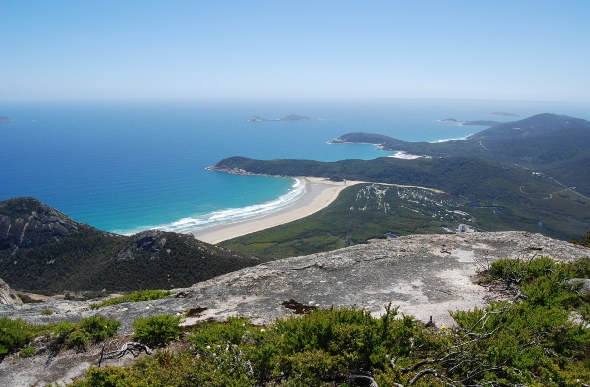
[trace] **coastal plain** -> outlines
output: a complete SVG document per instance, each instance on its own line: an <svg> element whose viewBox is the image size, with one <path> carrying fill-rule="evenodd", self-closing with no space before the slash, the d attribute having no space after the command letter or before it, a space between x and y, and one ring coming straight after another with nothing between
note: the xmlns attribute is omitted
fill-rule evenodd
<svg viewBox="0 0 590 387"><path fill-rule="evenodd" d="M336 199L342 190L347 187L363 182L359 181L352 181L336 182L321 178L311 177L301 177L305 182L305 192L303 196L287 207L276 212L253 219L240 222L221 225L191 232L196 238L206 243L215 244L230 239L294 221L311 215L326 207Z"/></svg>

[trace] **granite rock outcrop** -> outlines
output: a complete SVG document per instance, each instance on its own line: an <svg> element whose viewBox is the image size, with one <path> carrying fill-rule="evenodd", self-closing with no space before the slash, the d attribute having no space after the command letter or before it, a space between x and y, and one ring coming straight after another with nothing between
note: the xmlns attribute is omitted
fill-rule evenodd
<svg viewBox="0 0 590 387"><path fill-rule="evenodd" d="M88 227L71 219L66 215L49 206L45 205L33 198L16 198L0 202L0 250L10 248L25 248L34 247L48 243L54 242L60 238L75 232L82 227Z"/></svg>
<svg viewBox="0 0 590 387"><path fill-rule="evenodd" d="M22 304L22 301L0 277L0 304L11 305L18 305Z"/></svg>
<svg viewBox="0 0 590 387"><path fill-rule="evenodd" d="M412 315L425 322L431 317L436 326L453 324L449 311L470 309L483 306L496 296L493 289L481 286L475 281L478 271L485 270L492 261L505 258L530 259L541 256L548 256L560 261L571 261L590 256L589 248L535 234L514 231L503 232L427 235L415 235L386 240L366 245L358 245L334 251L284 259L246 268L204 281L187 288L174 289L172 295L160 300L113 305L96 310L88 310L89 302L71 301L55 299L44 303L17 305L0 305L0 317L21 318L27 322L39 324L66 320L77 321L85 317L98 314L121 321L120 335L129 335L132 331L132 324L137 318L168 313L188 316L184 323L188 325L207 319L224 320L231 316L248 317L253 323L266 324L278 318L295 314L292 305L299 305L303 308L324 308L343 306L355 306L367 310L376 316L382 314L386 305L398 306L401 313ZM34 360L11 357L0 363L0 384L25 385L62 382L81 376L88 367L97 364L102 349L97 345L82 356L66 353L51 358L47 355L36 355ZM119 362L109 361L103 365L119 365Z"/></svg>

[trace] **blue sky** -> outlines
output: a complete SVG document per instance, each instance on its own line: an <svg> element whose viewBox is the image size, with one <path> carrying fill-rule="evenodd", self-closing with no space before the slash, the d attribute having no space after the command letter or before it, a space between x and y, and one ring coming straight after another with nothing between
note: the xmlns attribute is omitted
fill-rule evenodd
<svg viewBox="0 0 590 387"><path fill-rule="evenodd" d="M88 0L0 0L0 100L55 99L170 98L455 98L590 102L590 0L551 1L503 0L311 1L280 1Z"/></svg>

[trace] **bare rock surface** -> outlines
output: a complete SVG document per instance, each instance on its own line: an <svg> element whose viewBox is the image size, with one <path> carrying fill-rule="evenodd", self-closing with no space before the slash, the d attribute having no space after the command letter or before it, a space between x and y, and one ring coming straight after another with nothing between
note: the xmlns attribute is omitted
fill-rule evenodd
<svg viewBox="0 0 590 387"><path fill-rule="evenodd" d="M561 261L569 261L590 256L590 249L536 234L521 232L499 232L433 235L415 235L355 246L334 251L280 260L244 269L208 280L183 289L175 289L175 294L164 299L138 303L126 303L89 311L87 302L56 300L40 304L0 305L0 316L18 317L32 323L46 323L67 320L75 321L96 314L117 319L122 322L121 334L131 334L132 323L137 317L167 313L174 314L189 314L185 324L207 319L223 320L230 316L249 317L253 323L269 323L279 317L290 315L294 312L283 305L285 301L293 300L297 303L324 308L335 306L354 306L371 311L376 316L382 314L386 305L398 306L401 313L413 315L426 323L432 315L436 326L453 324L449 311L485 306L488 290L474 283L473 279L477 272L486 268L494 260L505 258L529 259L539 256L548 256ZM99 355L81 357L78 363L71 354L58 355L41 363L36 359L22 359L12 356L0 363L0 385L43 385L48 382L65 381L82 374L88 365L97 365ZM28 375L25 379L15 379L14 375ZM41 311L52 310L50 315ZM61 356L70 356L65 361Z"/></svg>
<svg viewBox="0 0 590 387"><path fill-rule="evenodd" d="M20 298L12 291L6 282L4 282L0 277L0 304L17 305L23 304Z"/></svg>

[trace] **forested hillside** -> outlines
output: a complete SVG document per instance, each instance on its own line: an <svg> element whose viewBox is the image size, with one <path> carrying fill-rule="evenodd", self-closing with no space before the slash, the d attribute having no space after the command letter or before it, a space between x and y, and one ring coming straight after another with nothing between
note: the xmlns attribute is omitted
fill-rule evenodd
<svg viewBox="0 0 590 387"><path fill-rule="evenodd" d="M518 121L498 124L471 136L466 139L435 143L419 142L407 142L376 134L362 133L349 133L338 138L335 142L368 143L379 144L386 150L403 151L413 154L435 157L475 157L511 166L518 165L525 168L544 173L568 186L573 186L584 195L590 196L590 170L587 166L590 159L590 121L567 116L545 113Z"/></svg>
<svg viewBox="0 0 590 387"><path fill-rule="evenodd" d="M202 242L189 235L158 231L147 231L131 236L123 236L101 231L74 221L58 211L31 198L21 198L0 202L0 277L16 290L51 292L69 291L125 291L145 289L165 289L186 286L232 271L260 263L258 259L231 252Z"/></svg>

